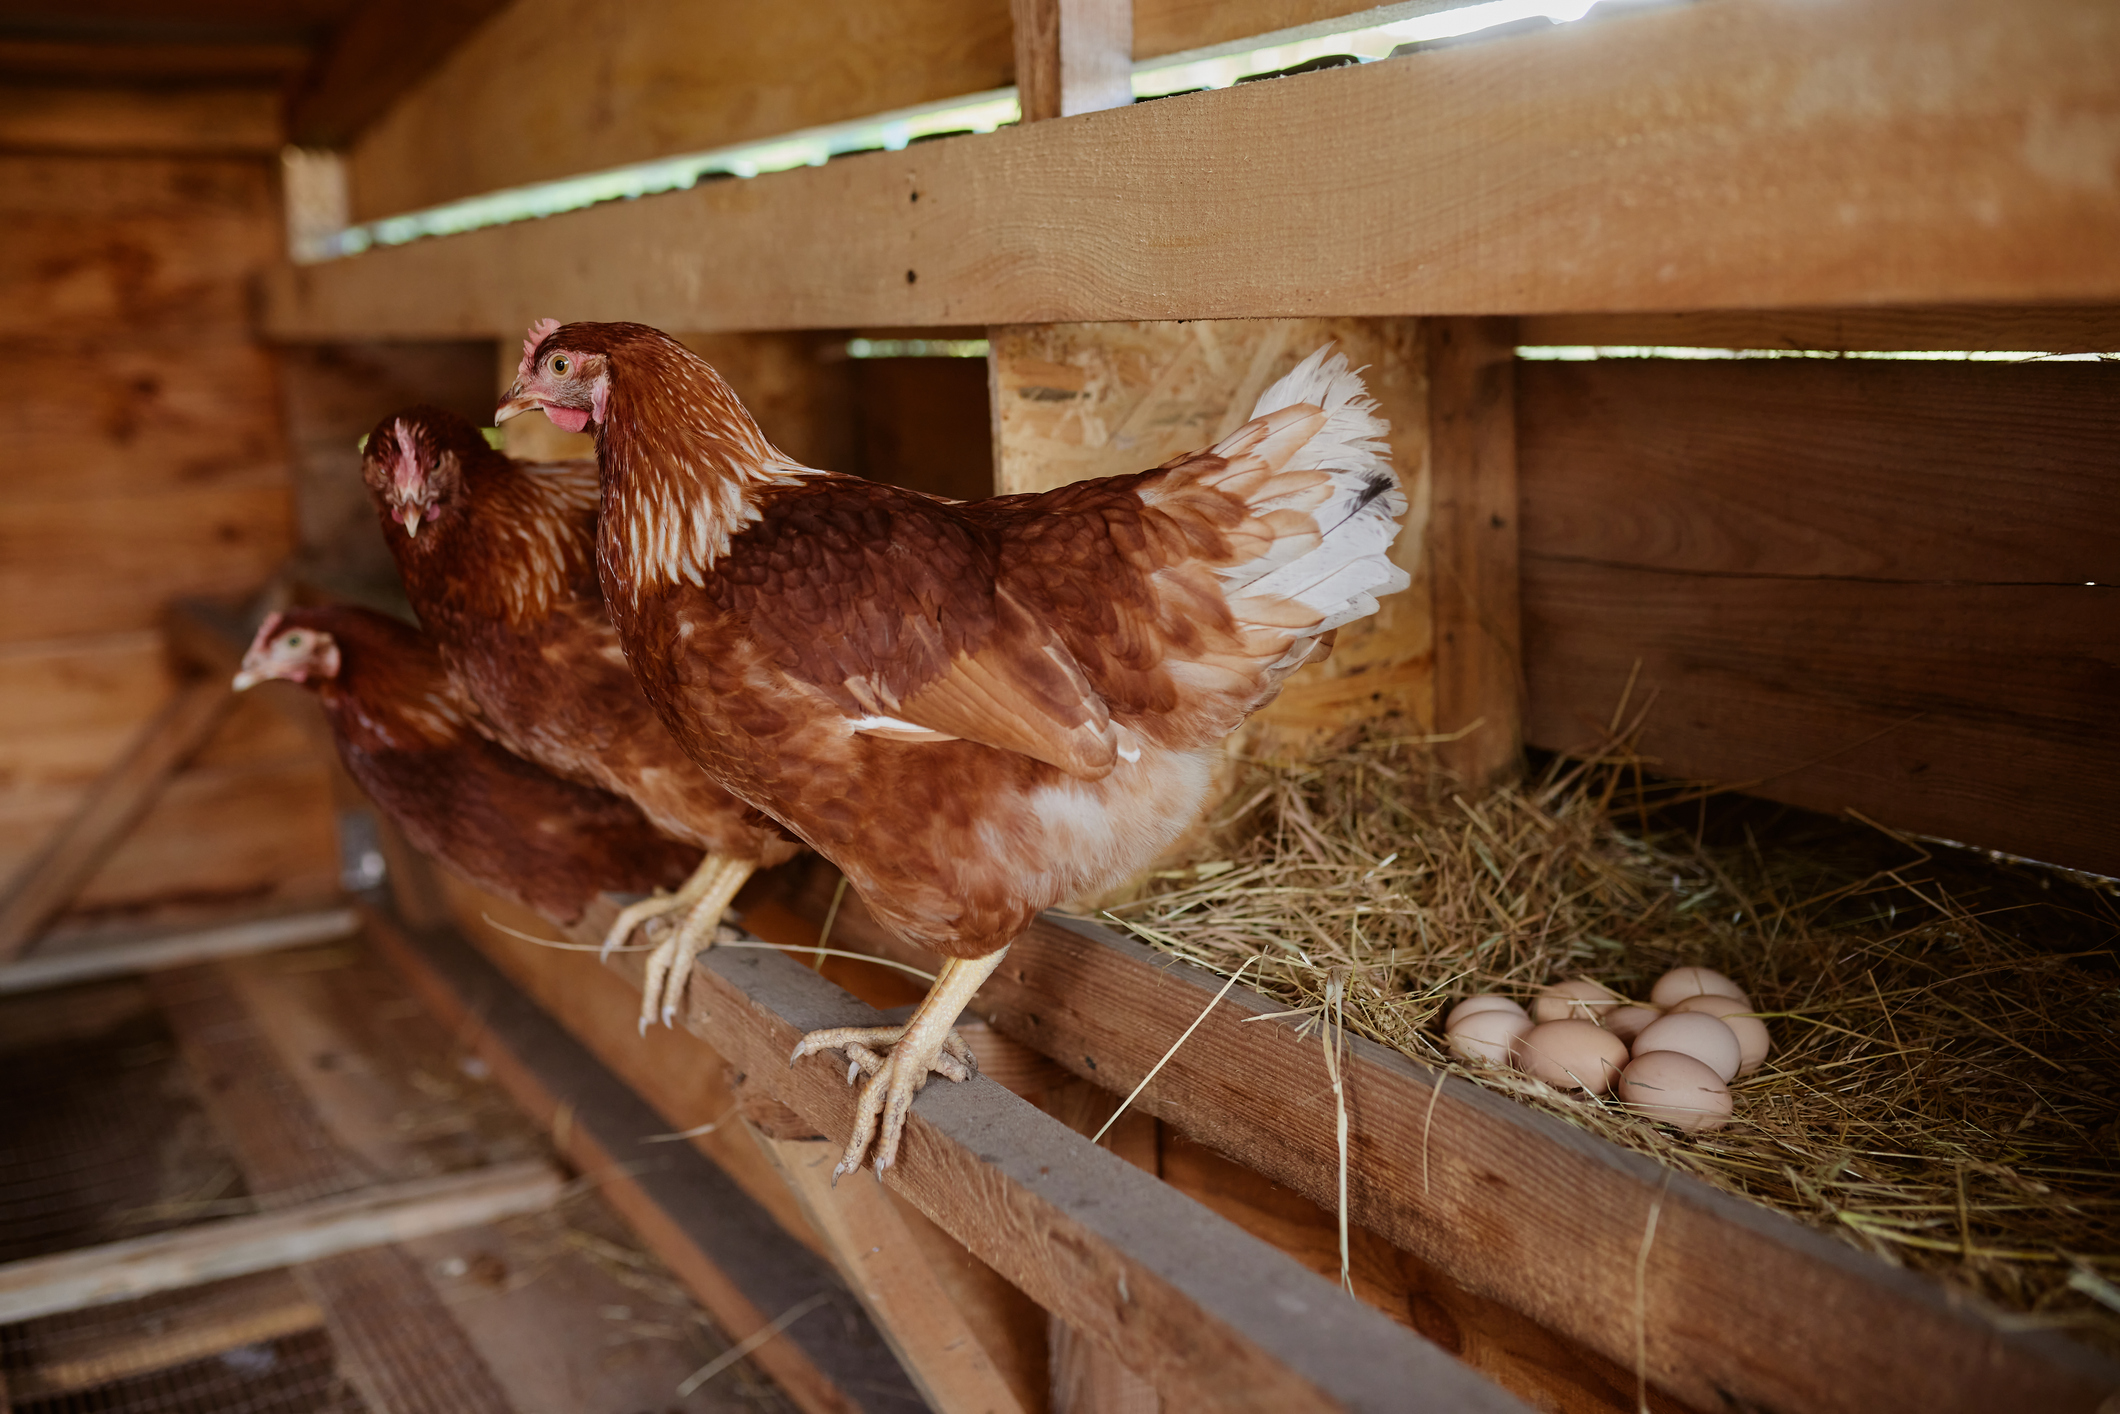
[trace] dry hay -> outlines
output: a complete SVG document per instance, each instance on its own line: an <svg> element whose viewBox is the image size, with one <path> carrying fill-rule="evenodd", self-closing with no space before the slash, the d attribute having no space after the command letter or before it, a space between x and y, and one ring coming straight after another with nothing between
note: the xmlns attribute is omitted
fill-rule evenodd
<svg viewBox="0 0 2120 1414"><path fill-rule="evenodd" d="M1145 895L1106 913L1145 941L1227 975L1249 959L1246 983L1315 1019L1339 983L1350 1030L1531 1104L1901 1264L1955 1280L2035 1323L2058 1326L2109 1350L2120 1350L2120 1138L2112 1083L2120 1074L2120 978L2114 971L2120 912L2109 884L2019 869L1999 883L1986 859L1953 860L1897 837L1806 816L1835 837L1763 844L1752 834L1759 803L1733 807L1710 833L1704 792L1647 781L1628 757L1554 764L1538 781L1473 802L1438 788L1418 743L1370 741L1303 768L1254 765L1192 866L1159 873ZM1640 999L1660 972L1682 963L1712 966L1738 979L1767 1018L1777 1048L1759 1074L1733 1085L1736 1115L1728 1129L1689 1139L1630 1115L1613 1102L1567 1098L1519 1074L1457 1063L1443 1048L1439 1011L1470 991L1503 990L1524 999L1545 982L1586 975Z"/></svg>

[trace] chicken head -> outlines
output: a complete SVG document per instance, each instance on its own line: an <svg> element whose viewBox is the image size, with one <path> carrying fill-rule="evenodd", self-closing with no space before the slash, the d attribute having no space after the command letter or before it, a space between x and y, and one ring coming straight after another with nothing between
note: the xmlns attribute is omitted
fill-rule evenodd
<svg viewBox="0 0 2120 1414"><path fill-rule="evenodd" d="M336 678L341 668L340 650L332 634L310 627L284 625L283 615L274 612L261 625L231 685L240 692L267 680L282 679L300 684Z"/></svg>
<svg viewBox="0 0 2120 1414"><path fill-rule="evenodd" d="M378 507L389 520L402 527L408 536L416 537L422 524L432 523L457 502L462 486L462 464L456 451L434 432L436 427L446 424L446 416L435 409L419 407L385 418L364 441L362 475Z"/></svg>
<svg viewBox="0 0 2120 1414"><path fill-rule="evenodd" d="M601 425L605 418L609 387L608 363L603 354L542 345L561 326L556 319L544 319L533 325L526 340L517 378L495 413L496 425L532 408L542 408L549 420L566 431L580 433L592 420Z"/></svg>

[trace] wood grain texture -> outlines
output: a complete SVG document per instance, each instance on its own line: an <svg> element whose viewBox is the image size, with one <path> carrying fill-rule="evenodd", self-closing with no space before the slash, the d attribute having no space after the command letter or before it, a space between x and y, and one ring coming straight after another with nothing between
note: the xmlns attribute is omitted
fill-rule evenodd
<svg viewBox="0 0 2120 1414"><path fill-rule="evenodd" d="M2120 842L2106 805L2120 780L2109 709L2120 682L2120 530L2120 371L2106 365L1621 363L1521 368L1526 653L1531 740L1561 750L1592 744L1640 663L1633 702L1648 704L1641 747L1668 774L1716 780L1819 810L1857 809L1886 824L2104 872L2120 871Z"/></svg>
<svg viewBox="0 0 2120 1414"><path fill-rule="evenodd" d="M182 684L170 702L144 727L125 753L89 791L81 806L40 851L16 871L0 901L0 962L15 957L60 913L64 911L124 835L144 815L168 780L206 742L234 702L234 693L225 681L203 679Z"/></svg>
<svg viewBox="0 0 2120 1414"><path fill-rule="evenodd" d="M274 275L266 323L283 338L516 333L540 316L627 318L694 330L1370 314L1493 314L2120 298L2120 185L2108 136L2120 118L2112 67L2120 15L2099 0L2030 0L2005 14L1975 0L1888 0L1853 8L1728 1L1618 14L1603 21L882 153L384 250Z"/></svg>
<svg viewBox="0 0 2120 1414"><path fill-rule="evenodd" d="M507 8L507 0L381 0L356 7L338 26L294 86L286 108L288 141L305 147L344 148L488 20Z"/></svg>
<svg viewBox="0 0 2120 1414"><path fill-rule="evenodd" d="M1646 1368L1651 1385L1688 1407L1864 1411L1978 1410L2015 1404L2090 1411L2120 1386L2120 1367L2056 1336L2023 1331L2001 1313L1485 1090L1436 1083L1436 1072L1358 1038L1350 1042L1350 1218L1469 1295L1467 1326L1491 1330L1485 1360L1519 1367L1494 1373L1508 1385L1559 1354L1492 1310L1505 1307L1625 1372L1636 1365L1635 1265L1650 1207L1661 1216L1646 1276ZM1210 1011L1223 980L1097 926L1049 914L1022 936L972 1004L990 1025L1104 1087L1130 1092L1203 1011L1206 1018L1133 1103L1199 1143L1328 1209L1337 1203L1339 1160L1322 1047L1285 1020L1251 1020L1282 1008L1240 984ZM844 909L834 931L850 946L911 962L923 956ZM1430 1338L1443 1339L1452 1327L1415 1309L1408 1313ZM1565 1403L1575 1398L1541 1381L1532 1399ZM1592 1390L1601 1382L1578 1369L1573 1382Z"/></svg>
<svg viewBox="0 0 2120 1414"><path fill-rule="evenodd" d="M1366 0L1133 0L1133 55L1136 62L1350 16L1375 7Z"/></svg>
<svg viewBox="0 0 2120 1414"><path fill-rule="evenodd" d="M666 1121L447 927L410 933L393 917L371 910L376 941L422 997L494 1070L498 1079L540 1122L551 1126L555 1145L584 1170L604 1174L603 1194L734 1338L745 1338L803 1302L823 1294L830 1309L768 1341L749 1356L802 1408L815 1414L837 1414L918 1399L912 1387L825 1259L797 1241L718 1167L692 1150L670 1150L660 1164L642 1164L636 1156L645 1136L659 1132ZM704 1049L692 1045L695 1064Z"/></svg>
<svg viewBox="0 0 2120 1414"><path fill-rule="evenodd" d="M704 7L673 0L516 0L502 21L481 28L360 137L349 163L355 220L368 220L479 193L680 153L704 150L1004 86L1010 80L1012 60L1008 0L905 0L889 7L835 0L793 8L761 0ZM453 134L448 144L432 141L438 130Z"/></svg>
<svg viewBox="0 0 2120 1414"><path fill-rule="evenodd" d="M223 88L116 87L101 89L11 83L0 89L0 150L274 155L284 141L278 93L271 87L254 85Z"/></svg>
<svg viewBox="0 0 2120 1414"><path fill-rule="evenodd" d="M1427 529L1434 644L1434 722L1438 735L1463 735L1437 745L1437 763L1468 787L1480 789L1518 770L1521 755L1523 693L1518 568L1519 515L1514 390L1514 328L1507 320L1437 319L1423 322L1427 353L1433 511Z"/></svg>
<svg viewBox="0 0 2120 1414"><path fill-rule="evenodd" d="M1034 122L1123 106L1132 103L1131 71L1134 22L1132 0L1012 0L1015 76L1022 122Z"/></svg>
<svg viewBox="0 0 2120 1414"><path fill-rule="evenodd" d="M1520 321L1518 339L1524 345L1644 346L1812 350L1929 351L1942 350L2007 350L2072 354L2120 351L2120 307L2109 306L1951 306L1901 309L1741 310L1649 314L1541 315Z"/></svg>
<svg viewBox="0 0 2120 1414"><path fill-rule="evenodd" d="M1524 1407L1374 1312L1344 1297L1262 1244L1252 1242L1126 1162L1093 1146L981 1077L963 1085L929 1085L913 1106L899 1161L884 1181L1033 1298L1149 1376L1163 1395L1182 1406L1245 1409L1503 1409ZM820 1130L839 1132L851 1122L854 1096L834 1058L817 1057L790 1069L783 1060L806 1030L832 1025L875 1024L877 1014L794 962L775 954L717 947L697 962L687 1003L687 1024ZM637 984L640 963L629 955L620 967Z"/></svg>

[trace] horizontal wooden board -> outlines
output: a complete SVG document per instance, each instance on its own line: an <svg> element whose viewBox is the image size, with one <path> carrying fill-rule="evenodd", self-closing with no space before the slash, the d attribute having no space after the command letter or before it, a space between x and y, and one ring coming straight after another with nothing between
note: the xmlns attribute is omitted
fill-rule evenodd
<svg viewBox="0 0 2120 1414"><path fill-rule="evenodd" d="M24 644L0 650L0 721L8 725L0 737L0 793L83 783L98 773L123 747L132 732L167 699L172 684L158 633L145 631Z"/></svg>
<svg viewBox="0 0 2120 1414"><path fill-rule="evenodd" d="M10 216L9 240L0 249L0 329L14 336L31 333L73 348L94 334L129 336L159 330L168 346L246 324L249 312L245 281L280 255L282 247L267 208L251 210L215 205L198 210L127 214L86 209L64 214L34 212Z"/></svg>
<svg viewBox="0 0 2120 1414"><path fill-rule="evenodd" d="M174 82L215 84L276 83L291 77L309 63L309 47L293 40L273 40L81 39L11 37L0 40L0 76L19 81L98 83Z"/></svg>
<svg viewBox="0 0 2120 1414"><path fill-rule="evenodd" d="M121 151L154 153L275 154L283 142L279 92L271 85L206 88L115 87L104 89L10 83L0 90L0 148L36 150Z"/></svg>
<svg viewBox="0 0 2120 1414"><path fill-rule="evenodd" d="M681 0L517 0L502 21L483 26L361 137L350 154L349 173L356 220L367 220L494 190L681 153L705 150L1007 85L1013 68L1008 0L901 0L888 6L833 0L794 7L757 0L704 7Z"/></svg>
<svg viewBox="0 0 2120 1414"><path fill-rule="evenodd" d="M2072 354L2120 351L2120 306L1954 306L1902 309L1747 310L1536 316L1519 322L1519 343L1534 346L1625 346L1858 351L1998 350Z"/></svg>
<svg viewBox="0 0 2120 1414"><path fill-rule="evenodd" d="M288 452L280 428L280 391L270 351L244 338L203 336L182 344L118 335L65 347L47 348L12 380L22 401L0 436L0 455L10 470L0 489L0 516L10 504L75 502L202 489L267 488L285 495ZM227 280L232 301L241 294L240 280Z"/></svg>
<svg viewBox="0 0 2120 1414"><path fill-rule="evenodd" d="M0 211L13 225L33 218L130 220L156 218L199 218L207 214L268 215L277 220L277 170L274 162L251 157L30 153L0 151ZM208 253L180 258L210 258Z"/></svg>
<svg viewBox="0 0 2120 1414"><path fill-rule="evenodd" d="M1133 57L1137 62L1351 16L1376 7L1368 0L1133 0Z"/></svg>
<svg viewBox="0 0 2120 1414"><path fill-rule="evenodd" d="M2096 0L2031 0L2004 13L1976 0L1884 0L1857 8L1720 0L1145 104L623 203L276 272L266 322L282 338L513 333L537 317L635 319L696 330L1368 314L1515 313L2120 299L2120 180L2103 137L2120 118L2110 56L2120 44L2120 12Z"/></svg>
<svg viewBox="0 0 2120 1414"><path fill-rule="evenodd" d="M1520 440L1529 740L1562 751L1593 746L1635 676L1633 703L1650 707L1639 745L1664 774L1717 781L1823 811L1856 809L1886 824L2103 872L2120 872L2120 835L2107 808L2120 779L2110 715L2120 679L2120 367L1778 362L1733 364L1615 361L1520 367Z"/></svg>
<svg viewBox="0 0 2120 1414"><path fill-rule="evenodd" d="M1999 364L1806 361L1704 362L1630 359L1580 363L1519 363L1519 468L1523 555L1669 572L1945 584L2120 584L2120 364Z"/></svg>
<svg viewBox="0 0 2120 1414"><path fill-rule="evenodd" d="M283 560L292 544L292 510L284 483L109 497L90 501L49 500L11 503L0 517L0 642L138 629L155 623L166 601L183 595L237 596L257 588Z"/></svg>
<svg viewBox="0 0 2120 1414"><path fill-rule="evenodd" d="M2120 749L2111 730L2120 681L2120 587L1909 585L1658 573L1526 556L1522 564L1529 741L1562 751L1593 748L1634 677L1632 703L1649 707L1638 745L1652 769L1830 812L1855 809L1886 825L2108 874L2120 874L2120 827L2110 803L2120 791Z"/></svg>

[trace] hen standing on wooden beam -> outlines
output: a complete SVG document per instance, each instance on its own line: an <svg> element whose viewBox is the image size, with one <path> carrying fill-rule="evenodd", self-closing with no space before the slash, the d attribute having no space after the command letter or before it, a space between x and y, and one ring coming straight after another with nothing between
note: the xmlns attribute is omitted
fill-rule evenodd
<svg viewBox="0 0 2120 1414"><path fill-rule="evenodd" d="M766 819L716 786L673 741L635 683L604 607L594 571L598 473L589 461L540 464L516 461L488 445L479 429L454 414L424 405L384 418L363 444L363 474L414 610L504 746L558 775L632 800L660 831L708 852L684 885L626 908L605 938L605 953L651 917L676 913L673 926L649 959L640 1025L671 1021L690 975L692 954L710 944L727 906L755 868L783 862L799 849Z"/></svg>
<svg viewBox="0 0 2120 1414"><path fill-rule="evenodd" d="M1290 671L1328 651L1331 632L1409 581L1387 555L1406 504L1359 376L1322 348L1262 396L1251 421L1212 447L1140 474L1080 483L1047 493L960 504L795 464L769 444L718 373L675 341L646 325L539 323L498 419L537 407L572 431L595 424L603 494L597 557L610 612L635 673L672 732L711 775L834 861L886 927L947 959L934 987L906 1026L813 1032L793 1058L836 1047L869 1074L840 1173L858 1168L874 1137L878 1173L892 1164L912 1098L932 1069L958 1080L970 1073L950 1026L1014 939L1043 908L1118 882L1144 865L1194 818L1208 785L1216 745L1273 695Z"/></svg>

